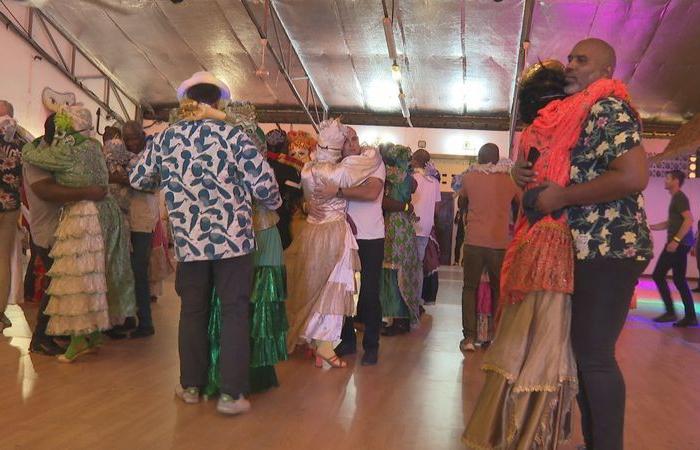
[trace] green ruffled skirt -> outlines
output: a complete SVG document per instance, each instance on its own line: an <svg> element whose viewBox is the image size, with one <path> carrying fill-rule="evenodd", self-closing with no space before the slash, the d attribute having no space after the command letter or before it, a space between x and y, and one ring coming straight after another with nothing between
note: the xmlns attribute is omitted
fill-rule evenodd
<svg viewBox="0 0 700 450"><path fill-rule="evenodd" d="M254 254L255 271L250 301L250 344L251 348L250 359L250 380L252 392L260 392L279 385L274 367L279 362L287 359L286 344L286 335L289 328L284 303L286 296L286 272L282 260L282 245L278 230L274 226L256 233L257 250ZM208 384L205 390L205 395L212 396L218 393L220 384L219 369L221 313L220 300L214 292L211 301L209 328L210 352L210 360Z"/></svg>

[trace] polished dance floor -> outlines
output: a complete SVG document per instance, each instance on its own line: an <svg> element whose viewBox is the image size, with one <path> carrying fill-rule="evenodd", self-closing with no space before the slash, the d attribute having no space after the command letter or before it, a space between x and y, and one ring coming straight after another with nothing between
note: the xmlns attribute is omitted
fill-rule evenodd
<svg viewBox="0 0 700 450"><path fill-rule="evenodd" d="M253 397L253 412L239 417L222 417L216 413L214 400L189 407L175 399L172 392L178 379L177 332L178 301L171 282L166 285L166 295L153 307L157 333L153 338L133 341L108 341L99 355L88 355L73 364L61 364L52 359L27 353L30 331L25 315L33 321L35 307L10 306L8 314L16 325L0 336L0 449L140 449L227 449L436 450L461 449L460 438L484 379L479 369L482 353L465 356L457 349L461 334L461 274L458 268L442 268L438 305L429 307L420 329L407 336L382 338L379 366L360 367L359 357L349 358L348 369L315 369L310 361L297 356L277 367L281 387ZM648 320L663 309L651 282L643 281L638 292L640 306L630 314L617 351L627 382L626 448L634 450L700 450L700 329L673 329L669 324L657 325ZM570 444L560 448L573 449L582 442L578 428Z"/></svg>

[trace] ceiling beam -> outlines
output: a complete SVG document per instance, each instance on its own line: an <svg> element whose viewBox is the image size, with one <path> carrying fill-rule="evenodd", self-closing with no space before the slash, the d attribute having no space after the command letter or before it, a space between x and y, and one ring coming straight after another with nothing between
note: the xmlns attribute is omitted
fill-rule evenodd
<svg viewBox="0 0 700 450"><path fill-rule="evenodd" d="M411 117L414 127L425 128L458 129L465 129L499 131L510 131L510 120L507 114L488 116L466 115L450 115L435 113L426 113L414 112ZM335 109L329 111L329 117L342 117L343 123L351 125L364 125L406 127L406 120L399 114L383 114L371 113L354 110L345 110ZM310 124L306 111L296 107L274 108L258 105L256 110L259 123L277 123ZM643 120L643 137L669 137L674 135L681 124L673 123ZM174 104L168 104L154 105L155 115L151 114L145 116L146 119L167 121L169 116L169 110L178 106ZM517 123L516 130L522 130L522 123Z"/></svg>
<svg viewBox="0 0 700 450"><path fill-rule="evenodd" d="M122 123L126 120L133 119L134 115L129 115L121 98L128 100L134 108L138 109L139 103L128 95L106 71L92 58L78 46L78 42L61 29L56 23L38 9L26 6L28 24L25 28L1 0L0 5L6 9L10 16L0 9L0 22L29 45L47 62L52 65L86 95L118 122ZM101 97L81 81L93 77L93 76L85 77L75 74L75 58L77 54L81 55L94 71L100 75L94 75L95 79L105 79L105 86ZM38 41L34 24L35 20L39 22L51 46L43 45ZM119 100L123 115L115 111L109 104L110 85ZM58 42L68 45L58 46ZM60 37L63 41L56 41Z"/></svg>
<svg viewBox="0 0 700 450"><path fill-rule="evenodd" d="M288 32L272 3L268 0L264 3L262 22L256 15L248 0L240 0L243 6L262 39L262 43L269 52L287 83L293 95L308 117L305 121L311 123L314 129L318 131L320 122L326 117L328 109L326 104L305 68L300 56L294 47ZM307 98L302 96L295 83L297 77L293 74L289 65L285 64L284 51L280 37L289 48L290 60L293 52L297 59L301 64L301 71L311 98L311 103ZM267 27L268 19L272 22L278 44L278 49L270 42ZM316 100L320 103L323 111L320 115L317 109Z"/></svg>
<svg viewBox="0 0 700 450"><path fill-rule="evenodd" d="M535 3L534 0L526 0L523 9L523 17L521 27L521 31L518 49L518 55L512 90L512 102L510 114L510 123L509 128L510 132L509 139L509 155L511 159L515 159L514 136L516 127L519 98L519 86L522 74L528 53L529 45L530 32L532 25L533 15Z"/></svg>

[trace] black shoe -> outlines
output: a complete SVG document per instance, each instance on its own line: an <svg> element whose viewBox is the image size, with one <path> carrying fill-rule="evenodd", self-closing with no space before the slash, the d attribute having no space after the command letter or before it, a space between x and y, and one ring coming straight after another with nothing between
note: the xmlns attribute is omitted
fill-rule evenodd
<svg viewBox="0 0 700 450"><path fill-rule="evenodd" d="M409 330L405 328L402 324L399 323L399 319L396 319L392 325L383 327L381 331L381 335L386 336L394 336L404 334L408 332Z"/></svg>
<svg viewBox="0 0 700 450"><path fill-rule="evenodd" d="M683 328L688 327L697 327L698 323L697 318L690 318L686 317L676 322L672 325L675 327Z"/></svg>
<svg viewBox="0 0 700 450"><path fill-rule="evenodd" d="M153 336L155 333L155 331L153 327L149 328L138 328L130 333L129 336L130 339L140 338Z"/></svg>
<svg viewBox="0 0 700 450"><path fill-rule="evenodd" d="M4 314L6 313L1 313L0 316L0 324L2 327L3 328L8 328L12 327L12 323L9 318Z"/></svg>
<svg viewBox="0 0 700 450"><path fill-rule="evenodd" d="M124 332L120 332L116 327L112 329L104 332L104 334L111 338L111 339L118 340L125 339L129 336Z"/></svg>
<svg viewBox="0 0 700 450"><path fill-rule="evenodd" d="M667 312L653 319L654 322L661 323L670 322L674 322L678 319L677 318L676 314L671 312Z"/></svg>
<svg viewBox="0 0 700 450"><path fill-rule="evenodd" d="M121 325L116 325L111 329L120 333L124 333L128 331L135 330L137 327L137 322L135 317L127 317Z"/></svg>
<svg viewBox="0 0 700 450"><path fill-rule="evenodd" d="M366 366L372 366L377 364L378 362L378 350L376 349L372 349L368 350L365 350L361 360L361 365Z"/></svg>
<svg viewBox="0 0 700 450"><path fill-rule="evenodd" d="M394 325L399 329L400 334L410 333L410 323L409 319L405 319L401 318L403 319L397 319L394 321Z"/></svg>
<svg viewBox="0 0 700 450"><path fill-rule="evenodd" d="M35 343L31 343L29 348L30 352L47 356L56 356L65 353L65 349L58 345L51 339L44 339Z"/></svg>
<svg viewBox="0 0 700 450"><path fill-rule="evenodd" d="M341 341L335 348L334 350L337 356L341 357L357 353L356 344L352 344L345 341Z"/></svg>

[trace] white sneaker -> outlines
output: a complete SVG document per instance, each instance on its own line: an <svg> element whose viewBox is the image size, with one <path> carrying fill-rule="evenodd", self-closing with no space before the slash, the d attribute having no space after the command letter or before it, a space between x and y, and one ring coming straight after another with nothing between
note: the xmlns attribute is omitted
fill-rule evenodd
<svg viewBox="0 0 700 450"><path fill-rule="evenodd" d="M244 396L240 396L236 399L227 394L221 394L218 401L217 406L217 412L228 415L236 415L248 412L251 408L251 404Z"/></svg>
<svg viewBox="0 0 700 450"><path fill-rule="evenodd" d="M175 391L176 396L181 399L184 403L189 404L196 404L200 402L200 393L199 388L195 387L184 388L178 384Z"/></svg>
<svg viewBox="0 0 700 450"><path fill-rule="evenodd" d="M476 348L472 339L468 338L464 338L460 343L460 350L463 352L475 352Z"/></svg>

